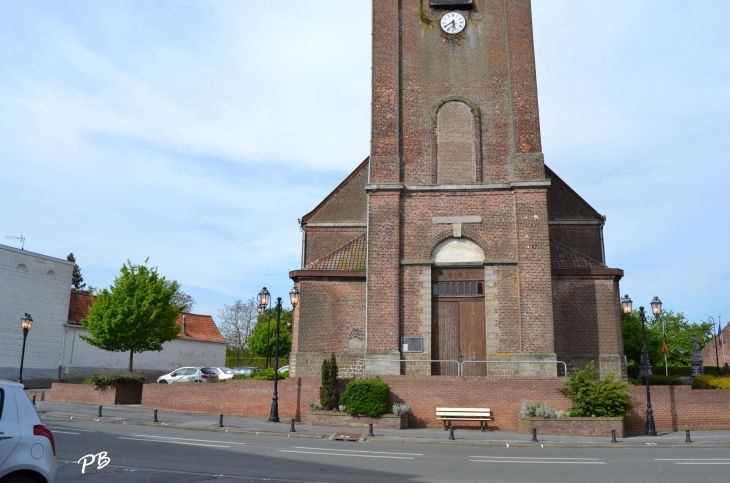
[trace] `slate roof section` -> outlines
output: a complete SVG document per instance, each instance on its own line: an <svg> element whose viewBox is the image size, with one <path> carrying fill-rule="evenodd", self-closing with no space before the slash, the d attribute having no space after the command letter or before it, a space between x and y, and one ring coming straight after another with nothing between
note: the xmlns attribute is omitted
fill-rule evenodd
<svg viewBox="0 0 730 483"><path fill-rule="evenodd" d="M551 239L550 241L551 269L608 269L606 265L574 250L563 244Z"/></svg>
<svg viewBox="0 0 730 483"><path fill-rule="evenodd" d="M177 323L182 329L183 323L183 316L185 316L185 332L180 334L180 339L195 339L205 341L222 343L226 342L215 323L212 316L184 312L178 315ZM68 323L72 325L81 325L81 320L88 315L89 308L92 303L92 296L86 292L73 290L71 292L68 319Z"/></svg>
<svg viewBox="0 0 730 483"><path fill-rule="evenodd" d="M307 268L310 270L340 270L361 271L366 269L366 254L367 250L366 243L366 235L365 234L337 250L311 263Z"/></svg>

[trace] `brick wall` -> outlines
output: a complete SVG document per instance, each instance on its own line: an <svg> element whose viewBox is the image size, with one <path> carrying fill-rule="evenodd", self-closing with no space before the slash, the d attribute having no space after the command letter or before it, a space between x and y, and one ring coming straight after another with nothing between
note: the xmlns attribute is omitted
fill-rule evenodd
<svg viewBox="0 0 730 483"><path fill-rule="evenodd" d="M331 253L358 238L366 232L365 228L329 227L305 227L306 241L305 266Z"/></svg>
<svg viewBox="0 0 730 483"><path fill-rule="evenodd" d="M610 371L618 376L625 375L625 368L623 362L623 347L618 280L610 276L553 276L552 280L553 290L555 351L559 360L565 361L569 367L583 367L592 359L603 376Z"/></svg>
<svg viewBox="0 0 730 483"><path fill-rule="evenodd" d="M599 437L610 438L612 429L616 431L616 437L620 438L625 436L624 431L624 418L611 418L607 417L585 418L578 418L566 417L562 418L545 419L541 418L531 418L519 419L519 432L527 434L531 434L532 428L536 428L538 437L542 435L578 436Z"/></svg>
<svg viewBox="0 0 730 483"><path fill-rule="evenodd" d="M599 262L603 262L603 256L601 242L601 229L600 225L556 225L552 224L549 228L550 239L555 240Z"/></svg>
<svg viewBox="0 0 730 483"><path fill-rule="evenodd" d="M687 429L700 430L722 429L726 430L730 429L730 390L694 390L689 386L653 386L651 392L652 408L657 431L679 431ZM634 386L631 394L637 403L626 422L626 431L644 431L646 422L646 393L645 386Z"/></svg>
<svg viewBox="0 0 730 483"><path fill-rule="evenodd" d="M98 405L114 405L116 396L116 387L111 387L105 391L94 389L94 386L82 384L52 383L51 392L46 394L46 400L52 402L61 402L85 404Z"/></svg>

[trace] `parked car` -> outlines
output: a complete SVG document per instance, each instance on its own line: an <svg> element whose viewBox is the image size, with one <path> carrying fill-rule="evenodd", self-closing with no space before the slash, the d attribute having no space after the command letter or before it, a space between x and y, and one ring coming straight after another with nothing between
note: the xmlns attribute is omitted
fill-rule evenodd
<svg viewBox="0 0 730 483"><path fill-rule="evenodd" d="M0 479L4 483L25 483L39 481L55 483L58 464L56 456L54 436L49 428L43 424L36 410L21 384L8 381L0 380Z"/></svg>
<svg viewBox="0 0 730 483"><path fill-rule="evenodd" d="M260 372L262 369L258 367L250 366L238 366L240 367L236 367L232 368L234 375L241 375L250 376L255 372Z"/></svg>
<svg viewBox="0 0 730 483"><path fill-rule="evenodd" d="M212 369L217 369L219 381L220 380L226 380L230 379L235 375L231 368L223 367L217 367Z"/></svg>
<svg viewBox="0 0 730 483"><path fill-rule="evenodd" d="M285 365L278 369L278 373L282 373L290 371L289 370L289 365Z"/></svg>
<svg viewBox="0 0 730 483"><path fill-rule="evenodd" d="M216 382L218 379L218 373L216 369L212 368L190 367L184 367L163 375L157 379L157 383L165 383L170 384L174 382Z"/></svg>

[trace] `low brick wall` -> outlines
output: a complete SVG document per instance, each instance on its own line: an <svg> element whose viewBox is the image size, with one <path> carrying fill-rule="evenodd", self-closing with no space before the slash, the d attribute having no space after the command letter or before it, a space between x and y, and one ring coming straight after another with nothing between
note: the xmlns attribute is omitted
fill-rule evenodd
<svg viewBox="0 0 730 483"><path fill-rule="evenodd" d="M652 406L656 429L660 431L680 431L685 429L730 430L730 390L693 389L689 386L651 386L651 393ZM644 432L646 422L646 391L645 386L633 386L631 394L637 403L626 422L626 431Z"/></svg>
<svg viewBox="0 0 730 483"><path fill-rule="evenodd" d="M229 380L225 383L207 384L184 383L162 384L146 384L142 396L142 406L152 409L170 410L217 414L247 416L265 418L269 417L273 392L273 381L243 380ZM280 419L302 419L308 400L319 401L320 378L300 378L290 377L278 382L278 402Z"/></svg>
<svg viewBox="0 0 730 483"><path fill-rule="evenodd" d="M58 383L53 383L50 394L46 394L46 400L52 402L62 402L99 405L114 405L116 397L116 388L111 387L104 391L95 389L94 386L82 384Z"/></svg>
<svg viewBox="0 0 730 483"><path fill-rule="evenodd" d="M518 419L520 433L531 434L532 427L537 428L537 435L551 435L597 437L611 438L611 430L616 430L616 437L624 437L624 418L620 417L597 417L593 418L577 417L569 417L545 419L545 418L530 417Z"/></svg>
<svg viewBox="0 0 730 483"><path fill-rule="evenodd" d="M408 428L408 415L398 416L391 414L387 414L380 417L374 418L366 416L352 416L346 413L330 411L306 411L305 423L314 426L350 427L363 428L368 428L370 423L374 424L374 428L387 429L404 429Z"/></svg>

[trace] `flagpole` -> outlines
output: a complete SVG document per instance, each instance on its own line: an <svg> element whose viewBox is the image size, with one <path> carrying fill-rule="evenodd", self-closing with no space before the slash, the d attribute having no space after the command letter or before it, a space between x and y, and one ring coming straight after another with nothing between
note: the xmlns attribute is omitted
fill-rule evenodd
<svg viewBox="0 0 730 483"><path fill-rule="evenodd" d="M669 375L668 372L667 355L668 349L667 351L666 336L665 322L663 318L662 319L664 344L664 348L663 353L664 351L665 367L665 374L668 378Z"/></svg>
<svg viewBox="0 0 730 483"><path fill-rule="evenodd" d="M725 352L724 343L724 339L722 336L721 316L718 316L718 328L719 336L721 341L721 345L723 349L723 357L724 365L727 364Z"/></svg>

